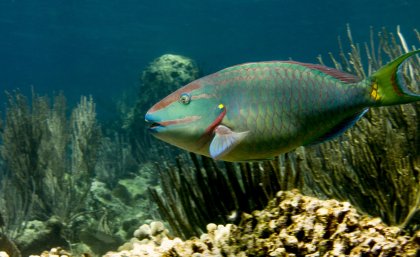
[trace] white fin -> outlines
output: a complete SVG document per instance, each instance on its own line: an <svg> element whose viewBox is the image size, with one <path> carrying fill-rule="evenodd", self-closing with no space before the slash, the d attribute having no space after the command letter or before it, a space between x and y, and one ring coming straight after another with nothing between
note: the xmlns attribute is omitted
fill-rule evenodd
<svg viewBox="0 0 420 257"><path fill-rule="evenodd" d="M215 135L210 145L209 151L210 155L213 159L219 159L228 153L238 145L246 136L250 132L240 132L238 133L233 131L227 127L222 125L220 125L215 128Z"/></svg>

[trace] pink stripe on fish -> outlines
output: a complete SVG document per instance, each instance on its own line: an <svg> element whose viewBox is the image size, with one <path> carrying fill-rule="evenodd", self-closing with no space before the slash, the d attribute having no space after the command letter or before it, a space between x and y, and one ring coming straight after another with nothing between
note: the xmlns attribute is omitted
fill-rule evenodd
<svg viewBox="0 0 420 257"><path fill-rule="evenodd" d="M201 116L189 116L184 118L178 119L165 121L159 122L160 125L165 126L181 124L186 123L192 122L197 120L201 119Z"/></svg>
<svg viewBox="0 0 420 257"><path fill-rule="evenodd" d="M169 95L153 106L152 106L148 112L151 113L157 111L166 107L174 102L178 101L181 94L184 93L189 93L194 90L201 88L200 84L196 82L190 82L192 83L188 84L182 88L175 92Z"/></svg>
<svg viewBox="0 0 420 257"><path fill-rule="evenodd" d="M205 145L207 137L211 135L217 126L221 123L223 119L226 114L226 108L225 106L223 110L216 119L208 126L203 134L198 141L198 145L200 145L200 149L203 145Z"/></svg>
<svg viewBox="0 0 420 257"><path fill-rule="evenodd" d="M209 134L214 130L216 126L220 124L226 113L226 107L224 107L223 112L219 114L219 116L213 121L214 122L210 124L205 131L204 134Z"/></svg>
<svg viewBox="0 0 420 257"><path fill-rule="evenodd" d="M204 94L194 95L190 98L193 100L196 99L208 99L216 97L213 95L202 93Z"/></svg>

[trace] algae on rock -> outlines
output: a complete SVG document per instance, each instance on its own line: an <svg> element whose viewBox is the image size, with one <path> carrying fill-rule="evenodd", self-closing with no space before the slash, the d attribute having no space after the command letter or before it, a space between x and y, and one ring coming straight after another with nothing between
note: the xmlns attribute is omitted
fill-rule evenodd
<svg viewBox="0 0 420 257"><path fill-rule="evenodd" d="M146 129L146 124L144 121L144 115L150 107L154 104L156 100L162 98L181 87L198 78L200 72L196 63L192 59L179 55L169 54L165 54L152 61L146 69L142 72L140 80L141 82L136 104L132 110L126 114L125 120L123 125L128 134L129 140L137 159L146 162L151 159L155 160L164 152L170 157L173 151L164 144L157 140L152 139Z"/></svg>

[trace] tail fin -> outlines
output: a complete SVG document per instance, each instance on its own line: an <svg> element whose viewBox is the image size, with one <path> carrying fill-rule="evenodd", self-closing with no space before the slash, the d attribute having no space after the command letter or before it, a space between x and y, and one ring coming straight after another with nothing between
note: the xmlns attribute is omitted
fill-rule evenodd
<svg viewBox="0 0 420 257"><path fill-rule="evenodd" d="M372 83L371 88L371 96L375 101L375 105L381 106L388 105L394 105L420 101L420 94L413 93L408 90L406 82L402 76L401 65L406 59L416 54L420 54L420 50L416 50L402 55L381 68L371 76Z"/></svg>

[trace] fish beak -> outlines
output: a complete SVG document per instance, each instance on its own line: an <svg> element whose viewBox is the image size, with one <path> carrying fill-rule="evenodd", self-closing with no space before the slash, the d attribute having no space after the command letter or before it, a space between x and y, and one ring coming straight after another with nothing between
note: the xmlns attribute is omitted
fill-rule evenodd
<svg viewBox="0 0 420 257"><path fill-rule="evenodd" d="M150 114L146 114L145 119L146 124L147 122L148 129L150 132L154 132L154 133L158 132L165 127L165 126L160 123Z"/></svg>

